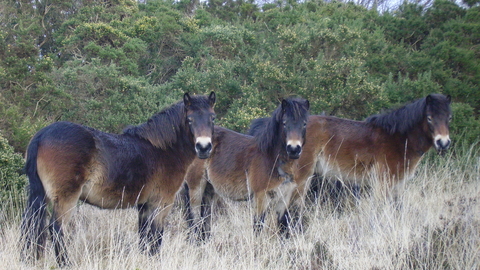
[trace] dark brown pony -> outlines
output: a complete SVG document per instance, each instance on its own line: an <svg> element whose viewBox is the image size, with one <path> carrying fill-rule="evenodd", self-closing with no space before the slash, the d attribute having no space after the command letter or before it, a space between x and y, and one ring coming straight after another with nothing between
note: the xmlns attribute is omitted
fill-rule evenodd
<svg viewBox="0 0 480 270"><path fill-rule="evenodd" d="M308 138L304 146L302 155L298 161L298 170L294 172L294 180L298 186L292 200L296 208L302 208L304 195L308 188L309 180L314 173L327 179L337 179L344 183L356 183L362 185L369 185L373 188L375 196L384 197L395 199L405 180L412 177L422 156L433 146L440 154L450 146L449 129L449 123L451 119L451 97L438 94L432 94L385 114L371 116L364 121L358 121L318 115L310 116L307 127Z"/></svg>
<svg viewBox="0 0 480 270"><path fill-rule="evenodd" d="M215 146L209 160L195 160L186 176L186 181L190 201L186 203L188 210L190 223L196 231L201 230L200 237L205 238L209 226L206 222L205 211L202 211L202 197L205 204L206 186L211 185L215 193L223 197L238 201L243 201L253 198L255 203L254 225L257 230L263 226L266 210L274 190L286 182L291 182L291 171L295 160L299 158L305 142L305 133L308 115L309 104L307 100L295 98L284 99L265 124L265 128L254 137L238 133L215 125L213 142Z"/></svg>
<svg viewBox="0 0 480 270"><path fill-rule="evenodd" d="M187 92L182 101L152 116L146 123L128 128L121 135L105 133L91 128L68 122L57 122L40 130L32 139L27 149L26 172L30 183L28 200L21 227L24 260L33 257L37 258L42 257L46 239L45 224L47 203L52 204L52 213L49 225L58 264L62 266L69 263L63 239L63 227L68 220L72 210L79 200L106 209L137 207L139 212L139 223L140 247L152 254L157 252L162 240L165 215L169 213L177 193L183 182L187 169L196 156L202 159L210 157L212 146L215 95L213 91L209 96L190 96Z"/></svg>

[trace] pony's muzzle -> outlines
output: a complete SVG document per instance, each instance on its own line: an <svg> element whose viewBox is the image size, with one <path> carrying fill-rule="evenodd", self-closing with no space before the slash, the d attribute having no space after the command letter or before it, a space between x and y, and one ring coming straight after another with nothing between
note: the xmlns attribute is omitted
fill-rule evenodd
<svg viewBox="0 0 480 270"><path fill-rule="evenodd" d="M200 159L205 159L209 157L213 147L212 148L211 138L209 137L198 137L196 141L195 148L197 155Z"/></svg>
<svg viewBox="0 0 480 270"><path fill-rule="evenodd" d="M299 144L294 145L290 144L287 144L287 153L290 159L297 159L299 158L302 151L302 146Z"/></svg>
<svg viewBox="0 0 480 270"><path fill-rule="evenodd" d="M451 141L448 135L447 136L437 135L435 138L434 142L435 148L439 151L447 150L449 147L451 143Z"/></svg>
<svg viewBox="0 0 480 270"><path fill-rule="evenodd" d="M451 141L449 140L446 141L438 140L435 142L435 146L437 150L447 150L449 147L451 143Z"/></svg>

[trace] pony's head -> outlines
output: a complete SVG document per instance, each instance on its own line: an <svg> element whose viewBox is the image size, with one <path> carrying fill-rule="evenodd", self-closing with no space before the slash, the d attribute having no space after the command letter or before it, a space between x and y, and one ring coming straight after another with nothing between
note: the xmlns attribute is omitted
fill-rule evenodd
<svg viewBox="0 0 480 270"><path fill-rule="evenodd" d="M306 129L309 113L309 101L304 99L294 98L282 99L281 110L276 119L281 123L280 130L284 134L286 145L286 151L289 158L294 159L299 159L306 137Z"/></svg>
<svg viewBox="0 0 480 270"><path fill-rule="evenodd" d="M212 150L212 141L214 126L215 115L214 108L216 97L214 92L211 92L208 97L200 96L191 96L187 93L184 94L183 100L186 116L187 126L193 136L195 145L195 150L198 158L203 159L208 158Z"/></svg>
<svg viewBox="0 0 480 270"><path fill-rule="evenodd" d="M451 103L451 96L449 95L445 96L440 94L429 94L425 99L425 118L424 123L425 131L429 133L434 146L438 153L442 154L446 150L448 149L451 143L449 135L449 124L451 120L452 116L450 105Z"/></svg>

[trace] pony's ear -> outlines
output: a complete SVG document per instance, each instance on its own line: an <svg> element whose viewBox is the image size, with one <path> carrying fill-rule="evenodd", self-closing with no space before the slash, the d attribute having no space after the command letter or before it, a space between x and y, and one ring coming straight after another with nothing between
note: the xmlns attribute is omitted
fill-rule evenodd
<svg viewBox="0 0 480 270"><path fill-rule="evenodd" d="M212 108L214 107L216 100L216 96L215 92L212 91L208 97L209 103Z"/></svg>
<svg viewBox="0 0 480 270"><path fill-rule="evenodd" d="M282 99L281 107L283 112L285 111L287 106L288 106L288 102L284 99Z"/></svg>
<svg viewBox="0 0 480 270"><path fill-rule="evenodd" d="M310 104L308 100L305 100L305 106L308 111L310 108Z"/></svg>
<svg viewBox="0 0 480 270"><path fill-rule="evenodd" d="M451 95L447 95L446 97L449 104L451 103Z"/></svg>
<svg viewBox="0 0 480 270"><path fill-rule="evenodd" d="M433 100L433 97L430 95L429 94L426 98L426 104L430 104Z"/></svg>
<svg viewBox="0 0 480 270"><path fill-rule="evenodd" d="M192 106L191 105L191 98L189 94L187 93L185 93L183 99L185 108L186 107Z"/></svg>

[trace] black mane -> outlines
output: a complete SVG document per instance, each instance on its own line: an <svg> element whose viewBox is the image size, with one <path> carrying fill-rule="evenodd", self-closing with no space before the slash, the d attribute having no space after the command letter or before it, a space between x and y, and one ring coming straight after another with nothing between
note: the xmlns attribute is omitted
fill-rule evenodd
<svg viewBox="0 0 480 270"><path fill-rule="evenodd" d="M286 104L285 108L281 105L279 105L270 117L253 120L248 134L254 136L261 151L266 152L273 150L280 139L281 133L280 135L281 126L283 125L282 120L284 114L293 115L294 120L298 120L302 115L306 115L308 113L308 109L305 105L305 100L297 98L289 98L283 100Z"/></svg>
<svg viewBox="0 0 480 270"><path fill-rule="evenodd" d="M390 134L398 133L405 134L418 124L424 119L425 109L426 105L425 98L422 98L415 101L400 108L384 114L375 115L368 117L365 121L375 126L382 128Z"/></svg>
<svg viewBox="0 0 480 270"><path fill-rule="evenodd" d="M184 135L186 124L186 109L183 101L181 101L161 111L149 118L147 122L136 126L131 126L124 129L123 134L134 136L150 141L154 146L162 149L166 149L176 143L180 137ZM207 97L203 96L191 96L191 101L190 109L195 110L211 108Z"/></svg>
<svg viewBox="0 0 480 270"><path fill-rule="evenodd" d="M263 129L264 129L267 123L270 119L270 117L266 117L262 118L259 118L252 120L249 130L247 132L248 135L253 136L257 136L258 133Z"/></svg>
<svg viewBox="0 0 480 270"><path fill-rule="evenodd" d="M430 100L428 107L438 113L440 113L449 111L449 102L448 98L440 94L432 94L427 97L422 98L415 101L400 108L387 113L370 116L365 121L377 127L382 128L390 134L399 133L404 135L417 125L423 121L426 116L427 98Z"/></svg>

